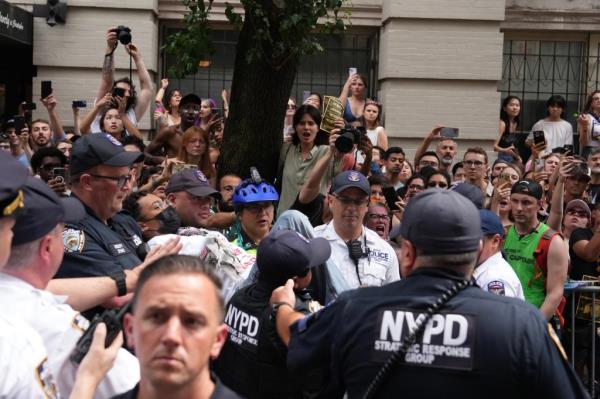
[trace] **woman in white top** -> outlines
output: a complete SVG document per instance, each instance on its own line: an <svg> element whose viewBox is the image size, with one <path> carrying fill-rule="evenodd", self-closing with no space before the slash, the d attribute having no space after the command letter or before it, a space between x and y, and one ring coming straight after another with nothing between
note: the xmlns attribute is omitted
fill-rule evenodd
<svg viewBox="0 0 600 399"><path fill-rule="evenodd" d="M381 104L373 100L367 100L363 112L363 124L366 129L367 135L374 146L378 146L386 150L388 149L388 139L384 127L380 125L381 108Z"/></svg>
<svg viewBox="0 0 600 399"><path fill-rule="evenodd" d="M543 131L546 143L546 148L539 156L544 156L551 153L554 148L562 147L573 144L573 130L571 124L564 119L566 106L566 100L561 95L553 95L548 100L546 104L547 110L547 116L534 124L531 131ZM533 139L532 133L529 139Z"/></svg>
<svg viewBox="0 0 600 399"><path fill-rule="evenodd" d="M583 112L579 116L577 120L580 144L583 151L582 155L586 158L591 146L592 147L600 147L600 90L596 90L589 95L586 101Z"/></svg>

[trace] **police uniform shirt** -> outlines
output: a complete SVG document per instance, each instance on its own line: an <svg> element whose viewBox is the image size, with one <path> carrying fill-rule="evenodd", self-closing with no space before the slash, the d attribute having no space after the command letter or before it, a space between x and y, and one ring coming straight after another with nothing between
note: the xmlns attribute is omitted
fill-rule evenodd
<svg viewBox="0 0 600 399"><path fill-rule="evenodd" d="M131 269L143 263L138 257L133 246L136 242L142 243L142 238L131 236L135 234L124 215L117 215L109 221L109 225L105 224L94 215L91 209L84 205L87 213L84 219L76 224L66 224L63 231L64 258L55 278L106 276L125 269ZM131 235L125 236L120 235L131 230Z"/></svg>
<svg viewBox="0 0 600 399"><path fill-rule="evenodd" d="M574 398L587 397L584 389L569 364L555 334L551 337L548 324L538 310L521 300L493 295L474 286L459 292L430 319L425 329L403 358L405 362L394 365L375 397L388 398L402 396L418 398L507 398L520 397L543 398ZM349 399L361 397L381 367L398 345L421 313L464 277L449 270L419 267L403 280L378 288L364 288L344 293L334 302L319 312L299 320L290 327L291 337L286 365L293 372L306 370L316 365L331 365L330 398L340 397L347 391Z"/></svg>
<svg viewBox="0 0 600 399"><path fill-rule="evenodd" d="M17 319L12 320L0 315L0 398L54 399L59 397L54 378L48 366L47 354L40 336L30 327L23 322Z"/></svg>
<svg viewBox="0 0 600 399"><path fill-rule="evenodd" d="M348 284L352 288L357 288L360 286L381 286L388 283L399 280L399 266L397 256L391 246L370 229L363 227L363 233L359 239L363 247L363 252L367 252L366 248L364 248L365 236L366 234L366 246L368 249L368 256L359 259L358 266L358 271L360 278L360 282L357 274L356 265L350 257L348 246L335 230L333 224L333 220L330 223L316 227L314 233L315 237L322 237L328 240L330 244L332 252L330 258L336 266Z"/></svg>
<svg viewBox="0 0 600 399"><path fill-rule="evenodd" d="M48 364L55 378L59 391L64 395L68 395L73 387L77 370L77 366L72 363L69 358L78 340L90 322L64 302L64 297L58 297L47 291L38 290L23 280L0 272L0 306L8 317L22 320L33 328L41 337L48 354ZM113 366L97 388L95 397L107 398L129 390L140 380L139 361L125 349L120 349Z"/></svg>
<svg viewBox="0 0 600 399"><path fill-rule="evenodd" d="M520 281L511 266L503 258L500 251L490 257L474 270L473 277L476 281L477 285L486 291L499 295L518 298L524 300L523 290Z"/></svg>

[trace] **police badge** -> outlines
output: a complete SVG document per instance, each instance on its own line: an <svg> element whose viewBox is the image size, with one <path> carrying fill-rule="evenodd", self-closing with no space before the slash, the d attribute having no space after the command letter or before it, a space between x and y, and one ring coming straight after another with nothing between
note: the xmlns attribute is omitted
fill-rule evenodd
<svg viewBox="0 0 600 399"><path fill-rule="evenodd" d="M199 170L196 170L195 173L196 176L199 181L203 182L203 183L207 181L207 179L205 175Z"/></svg>
<svg viewBox="0 0 600 399"><path fill-rule="evenodd" d="M358 182L360 179L360 174L357 172L350 172L348 175L348 180L354 182Z"/></svg>
<svg viewBox="0 0 600 399"><path fill-rule="evenodd" d="M82 230L67 228L63 230L63 235L64 253L71 253L82 252L83 248L85 244L85 235Z"/></svg>

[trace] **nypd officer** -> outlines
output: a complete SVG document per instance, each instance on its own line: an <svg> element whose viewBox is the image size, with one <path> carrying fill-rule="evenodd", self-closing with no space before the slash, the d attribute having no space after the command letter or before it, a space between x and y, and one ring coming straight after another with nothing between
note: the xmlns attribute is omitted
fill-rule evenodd
<svg viewBox="0 0 600 399"><path fill-rule="evenodd" d="M295 231L287 230L272 231L261 241L257 253L258 281L235 293L227 307L225 322L228 326L228 338L217 361L217 374L224 383L241 395L250 399L259 398L300 398L302 390L310 387L303 382L294 379L287 373L286 362L286 348L277 335L273 315L279 305L275 304L271 307L268 302L273 289L282 284L288 279L293 279L294 299L294 309L302 313L309 313L310 298L302 295L311 280L311 269L324 263L330 256L331 250L327 241L322 238L306 239Z"/></svg>
<svg viewBox="0 0 600 399"><path fill-rule="evenodd" d="M276 320L279 336L289 345L287 363L290 370L299 371L317 364L330 364L332 397L341 397L346 391L349 398L374 397L396 397L400 391L408 397L431 398L504 398L515 397L559 398L584 398L588 395L566 360L564 350L539 310L520 300L491 294L474 286L471 276L480 247L481 235L479 213L469 200L451 190L427 190L412 199L405 212L401 229L402 242L401 267L405 279L382 287L363 288L345 293L335 302L318 313L307 317L293 310L293 294L291 281L275 290L270 300L289 304L277 308Z"/></svg>
<svg viewBox="0 0 600 399"><path fill-rule="evenodd" d="M93 134L84 136L73 145L70 167L70 176L72 195L84 205L86 212L86 217L78 223L66 224L63 231L64 257L56 278L73 277L108 276L114 280L120 296L127 293L124 270L133 268L142 262L137 253L137 248L143 245L139 228L133 219L125 215L117 214L121 209L123 200L130 191L132 178L131 169L133 163L141 161L143 153L125 151L120 143L108 134Z"/></svg>

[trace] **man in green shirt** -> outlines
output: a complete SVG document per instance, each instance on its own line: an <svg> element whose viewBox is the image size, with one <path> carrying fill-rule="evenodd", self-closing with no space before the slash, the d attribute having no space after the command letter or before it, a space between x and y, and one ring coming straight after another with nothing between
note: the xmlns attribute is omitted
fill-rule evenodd
<svg viewBox="0 0 600 399"><path fill-rule="evenodd" d="M515 271L521 282L526 301L539 308L543 315L549 320L554 314L561 301L565 279L567 275L568 261L566 249L562 237L557 234L552 237L548 251L546 273L536 265L534 253L540 240L549 227L537 220L537 210L539 209L543 191L541 187L537 182L530 180L521 180L512 187L511 194L511 209L515 222L509 230L504 246L504 250L508 262Z"/></svg>

